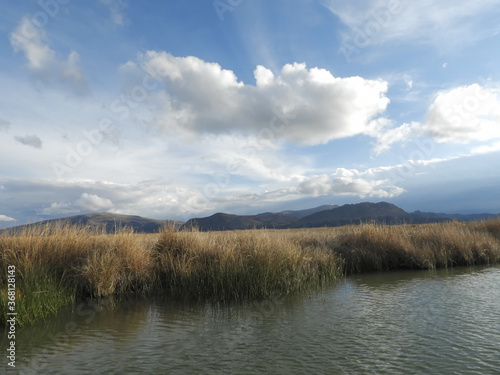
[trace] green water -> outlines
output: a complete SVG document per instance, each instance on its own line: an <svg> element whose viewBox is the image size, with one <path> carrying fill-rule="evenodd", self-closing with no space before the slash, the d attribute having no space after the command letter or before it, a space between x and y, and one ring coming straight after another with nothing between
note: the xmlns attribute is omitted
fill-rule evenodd
<svg viewBox="0 0 500 375"><path fill-rule="evenodd" d="M119 301L107 300L99 304L79 303L46 322L19 331L16 343L17 366L14 374L334 374L500 374L500 267L487 268L443 270L434 272L414 272L371 274L351 277L324 291L295 297L279 297L253 303L220 305L174 301L162 298ZM0 371L7 370L7 357L3 356ZM6 344L5 335L2 335L2 350Z"/></svg>

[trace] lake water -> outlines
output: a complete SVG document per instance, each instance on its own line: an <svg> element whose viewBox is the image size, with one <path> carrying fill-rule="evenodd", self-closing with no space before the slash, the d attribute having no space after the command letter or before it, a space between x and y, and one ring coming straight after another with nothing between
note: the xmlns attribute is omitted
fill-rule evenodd
<svg viewBox="0 0 500 375"><path fill-rule="evenodd" d="M291 297L279 297L254 303L217 305L157 298L120 301L104 301L99 304L79 303L44 323L20 331L17 340L17 366L14 374L288 374L500 374L500 267L486 268L371 274L350 277L321 292ZM2 370L7 368L3 354ZM1 343L5 345L4 334Z"/></svg>

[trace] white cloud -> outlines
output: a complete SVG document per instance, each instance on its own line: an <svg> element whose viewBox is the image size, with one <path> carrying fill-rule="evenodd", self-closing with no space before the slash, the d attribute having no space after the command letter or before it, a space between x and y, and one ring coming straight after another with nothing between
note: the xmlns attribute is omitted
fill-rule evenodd
<svg viewBox="0 0 500 375"><path fill-rule="evenodd" d="M23 17L15 30L10 35L10 42L15 52L23 52L28 62L28 66L35 78L39 80L47 86L63 86L79 96L88 92L88 87L85 75L82 70L78 65L79 56L74 50L69 54L66 61L58 59L54 50L49 47L44 29L36 26L27 17Z"/></svg>
<svg viewBox="0 0 500 375"><path fill-rule="evenodd" d="M389 150L391 145L395 143L401 142L405 142L421 134L421 124L416 122L409 123L405 123L397 127L393 128L388 128L393 122L387 121L375 127L373 136L377 138L377 139L373 152L378 155L385 151Z"/></svg>
<svg viewBox="0 0 500 375"><path fill-rule="evenodd" d="M362 198L368 197L387 198L398 196L404 192L403 188L393 185L389 180L377 178L370 170L362 172L355 169L350 169L338 168L333 175L316 175L307 177L298 187L298 191L302 194L315 196L330 195L334 196L339 195L351 195L358 196Z"/></svg>
<svg viewBox="0 0 500 375"><path fill-rule="evenodd" d="M17 220L13 218L5 215L0 215L0 222L12 222Z"/></svg>
<svg viewBox="0 0 500 375"><path fill-rule="evenodd" d="M27 135L23 137L19 136L15 136L14 139L18 142L25 145L38 149L42 149L42 142L40 138L38 136L34 135Z"/></svg>
<svg viewBox="0 0 500 375"><path fill-rule="evenodd" d="M82 210L94 211L107 210L113 208L113 203L110 199L104 198L94 194L83 193L81 197L74 204Z"/></svg>
<svg viewBox="0 0 500 375"><path fill-rule="evenodd" d="M334 0L324 0L323 4L345 24L350 30L344 35L345 41L358 48L363 48L371 44L375 45L391 41L401 41L431 44L441 47L448 47L465 43L472 43L478 40L494 35L500 29L497 23L500 0L478 0L473 2L465 0L457 0L453 1L443 0L438 1L430 0L413 1L403 0L358 0L354 1Z"/></svg>
<svg viewBox="0 0 500 375"><path fill-rule="evenodd" d="M46 207L40 212L44 215L61 215L76 214L80 212L80 210L73 207L71 204L67 203L59 203L55 202L50 205L50 207Z"/></svg>
<svg viewBox="0 0 500 375"><path fill-rule="evenodd" d="M471 141L485 141L500 138L500 99L496 90L483 87L478 84L471 84L473 85L458 87L439 93L428 110L423 130L431 136L438 142L468 143Z"/></svg>
<svg viewBox="0 0 500 375"><path fill-rule="evenodd" d="M500 142L494 142L494 143L487 145L483 145L476 147L471 150L471 155L479 155L491 153L500 151Z"/></svg>
<svg viewBox="0 0 500 375"><path fill-rule="evenodd" d="M274 138L309 145L325 143L331 140L368 133L370 129L369 122L380 115L386 110L389 100L385 95L388 87L387 82L379 80L369 80L358 77L339 78L334 76L327 70L316 68L308 69L305 64L286 64L277 77L263 66L258 66L255 71L256 85L249 85L239 81L233 72L221 68L218 64L206 62L193 56L181 58L162 52L149 51L142 58L141 65L146 71L165 85L165 94L164 111L157 121L159 126L171 134L193 135L206 134L241 133L257 136L264 128L269 128ZM276 124L276 113L281 113L286 120L278 120Z"/></svg>

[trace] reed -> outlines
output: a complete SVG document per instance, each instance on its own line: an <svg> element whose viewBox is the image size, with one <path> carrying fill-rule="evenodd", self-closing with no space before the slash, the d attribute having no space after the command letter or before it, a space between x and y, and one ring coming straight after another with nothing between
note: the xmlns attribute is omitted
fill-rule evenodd
<svg viewBox="0 0 500 375"><path fill-rule="evenodd" d="M431 269L441 267L465 266L496 263L500 261L500 220L464 224L457 222L437 224L388 226L372 224L334 228L283 230L262 230L219 232L179 231L173 228L165 228L161 234L143 235L124 229L114 234L106 234L104 229L70 226L46 226L30 227L18 232L0 234L0 277L0 324L5 324L7 289L6 285L7 265L15 265L17 272L16 284L18 321L22 326L52 315L62 306L78 298L87 297L95 298L132 293L161 293L184 297L223 300L239 300L265 298L277 293L287 294L332 282L342 275L363 272L402 269Z"/></svg>
<svg viewBox="0 0 500 375"><path fill-rule="evenodd" d="M156 246L157 267L160 285L170 293L176 295L189 295L193 297L207 297L219 299L241 299L266 298L277 292L286 294L314 286L318 286L334 279L341 274L341 262L335 254L324 249L302 247L297 243L290 240L285 232L275 231L241 231L212 233L190 232L180 232L170 229L162 234Z"/></svg>
<svg viewBox="0 0 500 375"><path fill-rule="evenodd" d="M496 263L500 260L500 237L493 235L493 230L500 228L500 221L477 223L466 223L455 222L436 224L389 226L366 224L356 227L348 227L331 248L345 260L345 273L394 270L399 269L431 269L458 266L469 266Z"/></svg>
<svg viewBox="0 0 500 375"><path fill-rule="evenodd" d="M80 296L101 297L116 293L141 290L148 287L153 265L148 247L144 245L143 237L126 230L113 235L108 235L101 229L63 225L52 226L45 225L26 228L19 232L5 233L0 236L0 264L2 271L0 275L0 325L6 319L7 294L7 266L12 265L16 267L16 309L20 325L42 319L56 312L58 308Z"/></svg>

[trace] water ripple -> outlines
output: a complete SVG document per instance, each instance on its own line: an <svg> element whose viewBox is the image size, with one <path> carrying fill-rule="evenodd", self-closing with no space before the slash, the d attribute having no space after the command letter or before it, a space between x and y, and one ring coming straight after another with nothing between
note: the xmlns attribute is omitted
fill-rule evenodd
<svg viewBox="0 0 500 375"><path fill-rule="evenodd" d="M164 300L120 302L113 308L96 311L92 320L75 314L74 309L44 324L22 332L18 340L21 353L26 353L23 363L26 369L33 368L34 358L43 366L43 374L164 374L433 374L500 374L500 268L462 269L433 272L375 274L352 277L338 283L335 287L317 294L284 298L279 296L266 301L242 304L215 305ZM70 334L58 336L58 332L65 332L69 321L78 327Z"/></svg>

